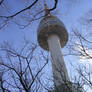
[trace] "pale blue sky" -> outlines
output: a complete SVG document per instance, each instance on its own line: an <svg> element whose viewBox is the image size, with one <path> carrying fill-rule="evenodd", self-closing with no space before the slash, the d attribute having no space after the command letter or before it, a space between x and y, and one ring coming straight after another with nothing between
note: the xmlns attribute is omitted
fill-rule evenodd
<svg viewBox="0 0 92 92"><path fill-rule="evenodd" d="M85 14L91 9L92 9L92 5L90 4L92 4L92 0L76 0L76 5L74 1L75 0L69 0L71 1L70 2L67 0L63 1L65 0L60 0L62 1L58 0L60 1L58 5L58 8L54 11L58 13L56 15L63 21L66 26L66 27L68 30L69 31L71 26L75 24L76 26L76 21L78 24L78 21L80 18L81 17ZM25 36L29 39L33 41L37 40L35 39L36 37L37 26L39 21L35 21L35 22L31 24L31 25L24 29L20 29L17 25L10 23L6 28L5 26L2 30L1 28L0 35L0 43L4 41L4 40L8 40L14 42L19 42L21 41L23 36ZM13 6L10 4L9 4L9 5ZM73 5L72 2L72 1L73 1ZM12 3L14 4L13 1ZM9 0L11 1L13 0ZM70 7L69 5L70 3ZM16 7L16 4L15 5Z"/></svg>
<svg viewBox="0 0 92 92"><path fill-rule="evenodd" d="M71 27L75 27L78 23L79 25L79 22L80 18L86 14L89 10L92 10L92 0L76 0L76 3L75 0L59 0L59 3L57 9L54 11L57 12L56 16L58 16L64 23L69 33L70 33L71 29ZM21 43L23 43L23 37L25 36L26 38L32 42L37 42L37 28L39 21L40 20L36 21L29 26L24 29L20 29L17 25L13 24L10 21L9 25L0 30L0 43L2 43L4 41L8 41L13 43L17 45L17 46L21 46ZM11 5L11 7L13 6L13 8L9 8L11 9L9 10L13 10L16 6L17 5L18 7L17 8L19 9L19 3L16 3L16 5L13 1L13 0L10 0L8 4L9 5ZM67 66L69 64L68 61L75 61L77 62L78 59L72 58L72 59L68 57L65 57L66 62ZM78 26L78 27L82 27L80 26L82 25ZM16 1L17 1L19 0L14 0ZM47 1L50 2L50 1L51 0ZM68 68L70 68L69 65ZM50 3L51 4L54 2ZM90 90L89 92L91 92Z"/></svg>

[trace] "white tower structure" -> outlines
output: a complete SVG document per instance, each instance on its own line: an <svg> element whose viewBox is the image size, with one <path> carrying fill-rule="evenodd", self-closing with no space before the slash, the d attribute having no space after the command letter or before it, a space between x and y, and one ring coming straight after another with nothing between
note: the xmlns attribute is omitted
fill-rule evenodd
<svg viewBox="0 0 92 92"><path fill-rule="evenodd" d="M45 16L41 21L38 27L38 42L40 46L44 49L48 51L50 51L52 59L52 67L54 80L55 88L55 92L70 92L65 85L65 82L66 84L69 80L67 69L65 64L61 49L62 48L65 46L68 40L68 34L64 25L57 17L50 15L49 11L46 5L46 2L45 4Z"/></svg>

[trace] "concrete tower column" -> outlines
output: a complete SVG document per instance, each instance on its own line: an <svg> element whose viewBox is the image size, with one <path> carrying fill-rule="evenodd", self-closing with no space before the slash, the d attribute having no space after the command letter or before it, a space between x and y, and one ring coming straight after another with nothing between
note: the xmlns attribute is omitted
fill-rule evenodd
<svg viewBox="0 0 92 92"><path fill-rule="evenodd" d="M51 35L49 36L47 42L48 40L49 50L51 54L52 60L52 68L53 66L52 70L53 68L54 78L55 84L58 86L62 83L66 82L64 81L69 81L68 73L66 67L62 53L61 49L60 40L58 36L56 35Z"/></svg>
<svg viewBox="0 0 92 92"><path fill-rule="evenodd" d="M65 90L64 86L65 82L68 82L69 80L68 74L64 60L61 49L60 40L61 39L57 36L59 35L53 34L49 36L47 40L48 42L49 51L50 51L52 59L52 69L53 73L54 81L56 88L58 91L59 92L65 92Z"/></svg>

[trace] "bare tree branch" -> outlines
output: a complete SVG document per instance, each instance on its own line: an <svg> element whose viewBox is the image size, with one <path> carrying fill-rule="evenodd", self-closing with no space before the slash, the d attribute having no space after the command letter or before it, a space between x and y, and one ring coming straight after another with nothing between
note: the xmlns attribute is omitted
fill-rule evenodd
<svg viewBox="0 0 92 92"><path fill-rule="evenodd" d="M54 0L55 2L54 6L52 6L54 7L48 10L50 11L54 11L52 10L56 9L58 1L59 0Z"/></svg>
<svg viewBox="0 0 92 92"><path fill-rule="evenodd" d="M7 18L12 18L17 15L29 9L35 5L38 1L39 0L35 0L31 5L25 8L14 14L10 16L0 16L0 17ZM53 8L47 10L52 11L55 9L56 9L58 1L59 0L55 0L55 3L53 7ZM2 0L2 1L3 1L4 0ZM1 3L2 3L2 2L1 1ZM41 12L42 12L42 11L41 10Z"/></svg>
<svg viewBox="0 0 92 92"><path fill-rule="evenodd" d="M35 5L38 1L39 0L35 0L31 5L25 8L14 14L10 16L0 16L1 17L8 18L12 18L17 15L25 11L26 10L30 9L31 7Z"/></svg>
<svg viewBox="0 0 92 92"><path fill-rule="evenodd" d="M5 1L3 0L1 0L0 3L0 5Z"/></svg>

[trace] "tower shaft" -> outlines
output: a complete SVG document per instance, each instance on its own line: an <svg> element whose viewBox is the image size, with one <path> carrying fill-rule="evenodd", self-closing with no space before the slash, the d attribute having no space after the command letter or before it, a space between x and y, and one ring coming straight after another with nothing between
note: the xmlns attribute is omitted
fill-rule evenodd
<svg viewBox="0 0 92 92"><path fill-rule="evenodd" d="M62 53L61 49L60 40L58 36L54 34L53 34L49 36L47 40L49 48L52 58L52 68L54 79L54 83L56 88L55 89L59 91L57 92L67 92L70 90L66 91L64 87L63 89L63 85L65 87L64 83L68 81L69 81L68 73L66 67ZM59 90L58 88L59 86Z"/></svg>

